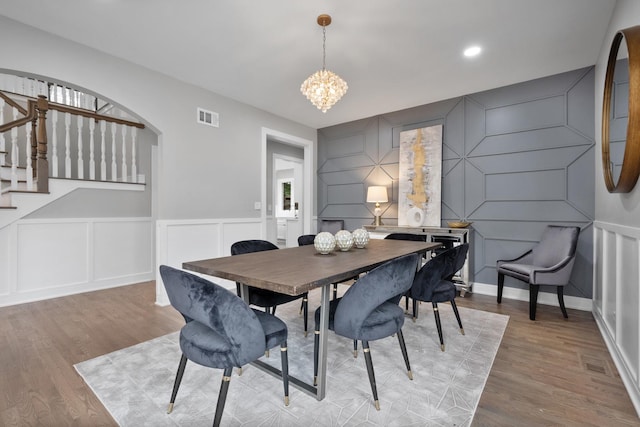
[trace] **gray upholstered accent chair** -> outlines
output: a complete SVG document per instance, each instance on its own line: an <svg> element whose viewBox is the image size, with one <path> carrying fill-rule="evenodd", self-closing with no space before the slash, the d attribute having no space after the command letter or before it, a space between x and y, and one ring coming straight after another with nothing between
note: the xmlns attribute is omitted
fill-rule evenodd
<svg viewBox="0 0 640 427"><path fill-rule="evenodd" d="M464 264L468 252L469 244L465 243L441 253L427 262L418 272L416 275L410 292L413 299L413 314L414 322L418 314L418 307L415 301L431 302L433 308L436 325L442 351L445 351L445 347L439 311L438 303L449 302L455 314L461 332L464 336L464 331L455 300L457 292L456 287L452 280L453 276L461 269Z"/></svg>
<svg viewBox="0 0 640 427"><path fill-rule="evenodd" d="M361 340L368 374L376 410L380 409L372 360L370 352L369 341L377 340L397 334L398 339L407 370L409 378L413 379L402 330L404 322L404 312L398 305L400 299L411 286L416 270L419 254L410 254L387 262L370 271L353 284L341 298L330 301L329 314L329 329L334 331L338 335L354 340ZM315 313L314 370L314 384L318 371L318 358L320 307Z"/></svg>
<svg viewBox="0 0 640 427"><path fill-rule="evenodd" d="M302 298L302 308L304 323L304 335L307 336L308 316L308 292L301 295L294 296L249 286L249 304L264 308L266 312L274 314L277 306ZM263 240L246 240L235 242L231 247L231 255L238 255L255 252L271 250L278 250L279 248L271 242ZM237 296L241 295L240 289L242 284L236 282L237 290Z"/></svg>
<svg viewBox="0 0 640 427"><path fill-rule="evenodd" d="M182 314L186 323L180 332L180 346L182 353L167 413L172 412L176 397L188 359L205 367L224 369L223 377L213 423L214 427L220 425L233 368L240 367L261 357L267 350L280 344L285 406L289 404L288 381L287 328L284 322L272 315L252 309L237 296L218 285L189 273L163 265L159 270L172 306Z"/></svg>
<svg viewBox="0 0 640 427"><path fill-rule="evenodd" d="M344 229L344 220L328 219L320 219L319 230L321 232L329 232L335 235L339 231Z"/></svg>
<svg viewBox="0 0 640 427"><path fill-rule="evenodd" d="M569 318L564 304L563 289L569 282L575 259L576 251L580 228L572 226L557 226L549 225L545 230L540 242L529 251L515 259L497 261L498 281L498 289L497 302L501 304L505 275L529 283L530 299L530 320L535 320L537 300L539 287L547 285L556 286L559 305L563 314L564 318Z"/></svg>

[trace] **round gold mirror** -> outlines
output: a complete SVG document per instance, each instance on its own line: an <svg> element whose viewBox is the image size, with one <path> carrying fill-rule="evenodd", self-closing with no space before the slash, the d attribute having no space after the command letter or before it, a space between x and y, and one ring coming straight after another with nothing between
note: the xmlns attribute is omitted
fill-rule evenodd
<svg viewBox="0 0 640 427"><path fill-rule="evenodd" d="M604 178L606 186L609 192L615 193L630 192L634 187L640 174L640 26L635 26L620 31L615 35L610 51L607 66L604 89L602 123L602 157Z"/></svg>

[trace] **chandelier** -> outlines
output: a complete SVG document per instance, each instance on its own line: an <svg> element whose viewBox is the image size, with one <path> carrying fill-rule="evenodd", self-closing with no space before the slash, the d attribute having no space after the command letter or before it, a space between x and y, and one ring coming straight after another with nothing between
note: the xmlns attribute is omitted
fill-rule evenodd
<svg viewBox="0 0 640 427"><path fill-rule="evenodd" d="M314 105L324 113L334 105L346 92L348 88L347 83L336 74L329 70L326 70L325 64L326 50L325 46L326 42L326 26L330 25L331 19L330 15L323 14L318 16L317 23L323 27L323 55L322 70L316 72L306 79L302 84L300 90L311 102Z"/></svg>

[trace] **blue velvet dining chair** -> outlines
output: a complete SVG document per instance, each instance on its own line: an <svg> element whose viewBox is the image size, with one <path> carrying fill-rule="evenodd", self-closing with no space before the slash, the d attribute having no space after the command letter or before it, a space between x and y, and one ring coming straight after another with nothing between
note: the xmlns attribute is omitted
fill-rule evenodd
<svg viewBox="0 0 640 427"><path fill-rule="evenodd" d="M454 275L463 267L468 252L469 244L465 243L441 253L427 262L416 274L410 293L413 303L413 316L414 322L418 314L418 308L417 301L431 302L442 352L445 348L438 303L449 302L456 317L461 332L464 336L464 331L459 313L455 301L457 290L455 284L452 280Z"/></svg>
<svg viewBox="0 0 640 427"><path fill-rule="evenodd" d="M354 340L360 340L362 344L368 375L376 409L380 409L374 370L370 350L369 342L392 336L397 335L409 378L413 379L402 330L404 322L404 313L398 304L405 292L411 287L420 255L410 254L387 262L375 268L355 282L345 293L341 298L330 301L329 312L329 329L334 331L338 335ZM316 381L318 366L320 308L315 311L314 370L314 384Z"/></svg>
<svg viewBox="0 0 640 427"><path fill-rule="evenodd" d="M395 233L391 233L385 236L384 239L389 240L402 240L409 241L426 242L426 235L422 234L405 233L401 232L397 232ZM409 306L410 295L408 291L405 295L405 311L406 309L408 312Z"/></svg>
<svg viewBox="0 0 640 427"><path fill-rule="evenodd" d="M289 404L287 341L287 328L284 322L273 315L252 309L236 295L220 286L195 275L164 265L159 270L172 306L182 314L186 323L181 329L179 342L182 352L167 413L172 412L187 361L190 360L202 366L224 370L213 425L219 426L223 413L233 368L242 366L258 359L269 349L280 345L285 406Z"/></svg>
<svg viewBox="0 0 640 427"><path fill-rule="evenodd" d="M308 315L308 293L294 296L249 286L249 304L264 308L266 312L274 314L277 306L302 298L302 307L304 323L304 336L307 337ZM244 240L233 243L231 247L231 255L239 255L248 253L279 249L275 244L265 240ZM236 282L237 290L237 296L241 295L240 290L241 284Z"/></svg>

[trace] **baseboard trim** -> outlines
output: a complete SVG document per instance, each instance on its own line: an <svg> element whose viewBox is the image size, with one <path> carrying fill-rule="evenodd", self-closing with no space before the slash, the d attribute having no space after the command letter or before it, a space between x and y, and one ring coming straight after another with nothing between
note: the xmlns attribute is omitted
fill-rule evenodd
<svg viewBox="0 0 640 427"><path fill-rule="evenodd" d="M585 311L592 311L593 304L591 299L564 295L565 307ZM524 301L529 301L529 291L524 289L514 288L505 286L503 290L503 298ZM472 286L472 292L484 295L497 296L497 285L474 282ZM549 305L559 307L556 293L543 292L541 291L538 296L538 304Z"/></svg>

